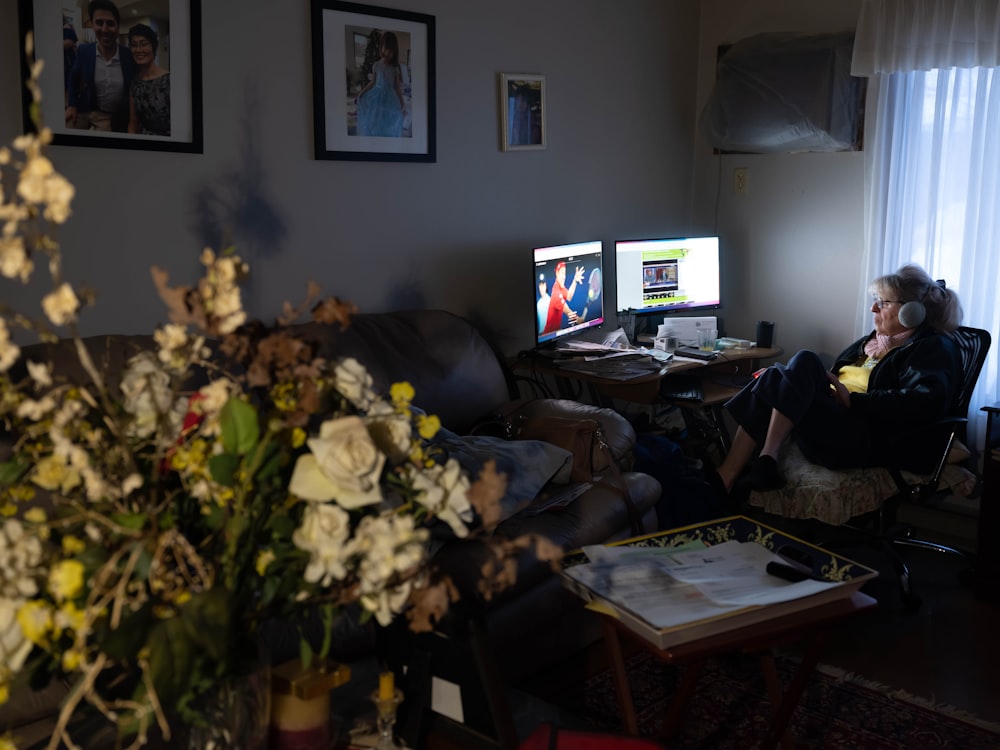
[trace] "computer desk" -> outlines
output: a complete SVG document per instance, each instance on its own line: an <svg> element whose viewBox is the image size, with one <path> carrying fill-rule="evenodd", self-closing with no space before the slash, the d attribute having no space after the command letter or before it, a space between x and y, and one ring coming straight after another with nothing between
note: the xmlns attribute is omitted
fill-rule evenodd
<svg viewBox="0 0 1000 750"><path fill-rule="evenodd" d="M592 403L614 409L616 400L642 404L667 404L686 410L696 410L706 415L717 430L721 449L725 454L729 447L729 438L722 413L722 405L742 388L761 365L761 361L781 356L783 350L779 347L752 347L745 349L732 348L719 351L717 357L710 361L702 361L673 359L654 371L626 380L613 379L561 367L551 359L537 354L517 360L513 365L515 374L532 382L541 392L549 394L553 392L548 383L554 384L554 395L578 401L587 396ZM663 396L661 390L662 381L677 373L697 376L701 381L703 399L699 401L673 399Z"/></svg>
<svg viewBox="0 0 1000 750"><path fill-rule="evenodd" d="M676 373L698 376L702 381L703 399L699 406L713 406L723 403L740 389L751 374L759 368L761 361L779 356L783 350L779 347L753 347L746 349L729 349L720 351L715 359L710 361L679 360L675 359L665 363L657 370L625 381L562 368L551 359L538 355L523 358L514 363L515 373L530 380L543 378L554 383L558 394L563 397L572 398L579 393L581 386L588 390L596 404L610 406L612 400L618 399L635 403L655 403L663 401L661 394L661 381Z"/></svg>

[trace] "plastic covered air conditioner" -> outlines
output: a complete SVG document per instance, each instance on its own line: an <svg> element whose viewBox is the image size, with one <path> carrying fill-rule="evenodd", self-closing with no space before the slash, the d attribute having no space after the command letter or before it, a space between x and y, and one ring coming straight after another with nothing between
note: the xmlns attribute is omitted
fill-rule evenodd
<svg viewBox="0 0 1000 750"><path fill-rule="evenodd" d="M716 83L700 118L699 129L708 142L718 151L754 153L822 152L860 150L861 144L865 79L850 76L854 32L808 35L785 33L765 33L742 40L720 51Z"/></svg>

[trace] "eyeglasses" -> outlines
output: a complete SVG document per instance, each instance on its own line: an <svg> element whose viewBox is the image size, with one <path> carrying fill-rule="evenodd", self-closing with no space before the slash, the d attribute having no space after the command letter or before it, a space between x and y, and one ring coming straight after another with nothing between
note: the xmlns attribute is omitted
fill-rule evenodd
<svg viewBox="0 0 1000 750"><path fill-rule="evenodd" d="M145 39L139 39L132 41L129 45L130 49L147 49L152 47L151 42Z"/></svg>
<svg viewBox="0 0 1000 750"><path fill-rule="evenodd" d="M893 304L900 304L903 302L900 300L888 300L882 299L875 295L872 295L872 303L877 309L882 310L886 305Z"/></svg>

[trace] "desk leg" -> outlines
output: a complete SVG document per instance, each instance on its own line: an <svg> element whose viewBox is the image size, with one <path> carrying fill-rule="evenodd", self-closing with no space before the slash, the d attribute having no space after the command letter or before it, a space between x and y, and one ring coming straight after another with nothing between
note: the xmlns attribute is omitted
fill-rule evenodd
<svg viewBox="0 0 1000 750"><path fill-rule="evenodd" d="M782 701L782 692L772 651L765 651L760 654L760 665L765 681L769 699L772 706L772 716ZM793 737L790 731L786 730L780 739L783 750L794 750L794 744Z"/></svg>
<svg viewBox="0 0 1000 750"><path fill-rule="evenodd" d="M830 631L824 630L815 634L808 641L800 663L791 681L774 713L768 734L761 746L761 750L771 750L777 747L783 736L805 686L813 671L825 646L830 638Z"/></svg>
<svg viewBox="0 0 1000 750"><path fill-rule="evenodd" d="M607 653L611 664L619 710L621 714L625 731L632 736L638 736L638 725L624 661L624 657L620 638L615 628L607 620L605 615L601 617Z"/></svg>
<svg viewBox="0 0 1000 750"><path fill-rule="evenodd" d="M683 670L674 696L671 701L666 714L661 732L661 736L665 739L672 739L678 731L684 715L685 710L694 692L705 665L705 661L699 661L686 666Z"/></svg>

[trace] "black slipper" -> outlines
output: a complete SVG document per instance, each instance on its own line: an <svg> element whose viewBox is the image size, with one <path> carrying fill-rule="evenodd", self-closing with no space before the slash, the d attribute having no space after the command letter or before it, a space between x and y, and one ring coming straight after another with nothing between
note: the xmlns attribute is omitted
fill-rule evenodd
<svg viewBox="0 0 1000 750"><path fill-rule="evenodd" d="M750 490L764 491L781 489L785 486L786 480L777 463L771 456L761 455L754 462L745 476L741 478L741 485Z"/></svg>

